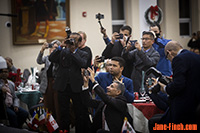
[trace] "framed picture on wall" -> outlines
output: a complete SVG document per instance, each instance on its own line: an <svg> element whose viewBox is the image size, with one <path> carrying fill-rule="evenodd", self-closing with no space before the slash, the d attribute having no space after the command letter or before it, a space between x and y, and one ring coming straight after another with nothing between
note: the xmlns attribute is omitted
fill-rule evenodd
<svg viewBox="0 0 200 133"><path fill-rule="evenodd" d="M62 40L66 37L66 33L65 30L66 26L70 27L69 14L69 0L13 0L12 3L12 12L13 14L17 14L17 17L13 17L12 21L13 25L13 38L14 44L37 44L42 43L45 41L49 42L53 40L57 39L61 41Z"/></svg>

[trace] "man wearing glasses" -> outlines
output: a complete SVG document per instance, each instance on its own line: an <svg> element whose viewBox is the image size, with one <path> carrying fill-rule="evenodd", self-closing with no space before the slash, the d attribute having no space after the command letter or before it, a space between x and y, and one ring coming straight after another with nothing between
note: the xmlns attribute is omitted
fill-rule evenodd
<svg viewBox="0 0 200 133"><path fill-rule="evenodd" d="M150 31L144 31L142 34L142 48L138 41L135 44L135 50L130 51L131 47L132 47L130 43L127 44L127 46L125 46L122 52L122 57L126 60L131 60L131 61L133 64L133 68L131 76L132 81L133 80L134 89L137 93L138 92L140 87L141 87L142 77L142 71L146 71L148 68L156 66L159 60L160 56L159 54L152 46L154 42L155 37L155 33Z"/></svg>

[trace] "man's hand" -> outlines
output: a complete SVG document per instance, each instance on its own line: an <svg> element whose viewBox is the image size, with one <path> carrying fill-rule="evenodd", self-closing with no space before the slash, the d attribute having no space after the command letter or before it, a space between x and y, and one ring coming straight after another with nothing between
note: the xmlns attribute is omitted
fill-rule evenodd
<svg viewBox="0 0 200 133"><path fill-rule="evenodd" d="M17 112L18 112L18 107L14 107L14 111Z"/></svg>
<svg viewBox="0 0 200 133"><path fill-rule="evenodd" d="M146 84L148 88L152 87L158 84L158 77L157 79L152 77L153 78L149 78L146 80ZM152 81L150 81L150 80L151 80ZM151 85L150 83L151 82Z"/></svg>
<svg viewBox="0 0 200 133"><path fill-rule="evenodd" d="M116 39L116 36L119 35L117 32L114 32L112 36L111 44L112 43L113 45Z"/></svg>
<svg viewBox="0 0 200 133"><path fill-rule="evenodd" d="M120 80L116 77L115 76L114 81L119 81L117 82L123 83L123 79L125 78L121 78Z"/></svg>
<svg viewBox="0 0 200 133"><path fill-rule="evenodd" d="M105 28L102 29L101 27L100 30L103 35L103 37L107 38L105 37L107 37L106 30Z"/></svg>
<svg viewBox="0 0 200 133"><path fill-rule="evenodd" d="M59 46L63 47L67 47L67 44L63 43L66 41L62 41L61 45Z"/></svg>
<svg viewBox="0 0 200 133"><path fill-rule="evenodd" d="M85 75L85 71L88 71L86 69L82 68L81 71L83 79L84 82L83 87L87 88L88 87L89 79L89 75Z"/></svg>
<svg viewBox="0 0 200 133"><path fill-rule="evenodd" d="M157 83L160 85L160 89L163 93L167 93L166 92L164 88L166 87L166 85L160 82Z"/></svg>
<svg viewBox="0 0 200 133"><path fill-rule="evenodd" d="M6 93L6 91L7 93L9 88L8 84L5 84L2 88L2 92Z"/></svg>
<svg viewBox="0 0 200 133"><path fill-rule="evenodd" d="M92 69L88 67L87 70L89 71L90 75L89 77L92 83L96 82L95 81L95 77L94 79L95 75L94 67L92 67Z"/></svg>
<svg viewBox="0 0 200 133"><path fill-rule="evenodd" d="M135 48L137 48L140 52L141 50L141 46L138 41L136 42L135 43Z"/></svg>
<svg viewBox="0 0 200 133"><path fill-rule="evenodd" d="M96 57L95 55L94 63L94 67L98 67L101 59L100 60L98 54Z"/></svg>
<svg viewBox="0 0 200 133"><path fill-rule="evenodd" d="M43 44L41 49L41 53L43 53L45 50L46 49L48 48L48 43L47 42L43 42L45 43Z"/></svg>

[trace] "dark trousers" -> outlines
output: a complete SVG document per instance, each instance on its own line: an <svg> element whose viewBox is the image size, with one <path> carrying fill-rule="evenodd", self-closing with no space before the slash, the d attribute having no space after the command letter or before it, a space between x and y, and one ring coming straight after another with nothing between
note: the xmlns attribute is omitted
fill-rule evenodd
<svg viewBox="0 0 200 133"><path fill-rule="evenodd" d="M23 123L25 122L28 117L28 112L25 110L19 107L18 110L18 112L16 112L15 113L14 108L12 105L11 107L7 107L7 109L6 109L9 121L11 127L22 128Z"/></svg>
<svg viewBox="0 0 200 133"><path fill-rule="evenodd" d="M69 129L70 123L70 98L72 101L75 114L75 129L76 133L82 133L84 128L85 123L84 122L84 115L83 106L80 93L76 93L72 92L72 88L69 86L71 85L67 85L66 89L63 91L58 91L58 100L59 104L60 118L60 122L59 126L60 130L66 130L70 131L70 127Z"/></svg>

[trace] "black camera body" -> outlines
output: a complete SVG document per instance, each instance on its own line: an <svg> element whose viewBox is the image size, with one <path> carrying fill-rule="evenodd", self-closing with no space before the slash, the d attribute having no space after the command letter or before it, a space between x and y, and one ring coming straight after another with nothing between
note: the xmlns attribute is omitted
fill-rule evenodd
<svg viewBox="0 0 200 133"><path fill-rule="evenodd" d="M136 42L138 41L136 40L130 40L132 47L134 47Z"/></svg>
<svg viewBox="0 0 200 133"><path fill-rule="evenodd" d="M116 35L116 39L123 39L123 34L119 33L119 35Z"/></svg>
<svg viewBox="0 0 200 133"><path fill-rule="evenodd" d="M149 78L150 76L150 75L155 78L158 78L158 82L159 81L164 84L166 85L170 83L170 81L166 76L162 75L162 73L155 68L154 67L150 67L146 72L146 74Z"/></svg>
<svg viewBox="0 0 200 133"><path fill-rule="evenodd" d="M65 42L63 43L70 45L74 45L75 40L72 38L70 39L65 40Z"/></svg>
<svg viewBox="0 0 200 133"><path fill-rule="evenodd" d="M53 46L53 44L52 43L48 43L47 49L48 48L52 48Z"/></svg>
<svg viewBox="0 0 200 133"><path fill-rule="evenodd" d="M100 56L102 57L97 58L101 60L97 62L104 62L105 58L105 56Z"/></svg>
<svg viewBox="0 0 200 133"><path fill-rule="evenodd" d="M99 13L97 14L96 15L96 19L100 20L103 19L104 19L104 15Z"/></svg>

